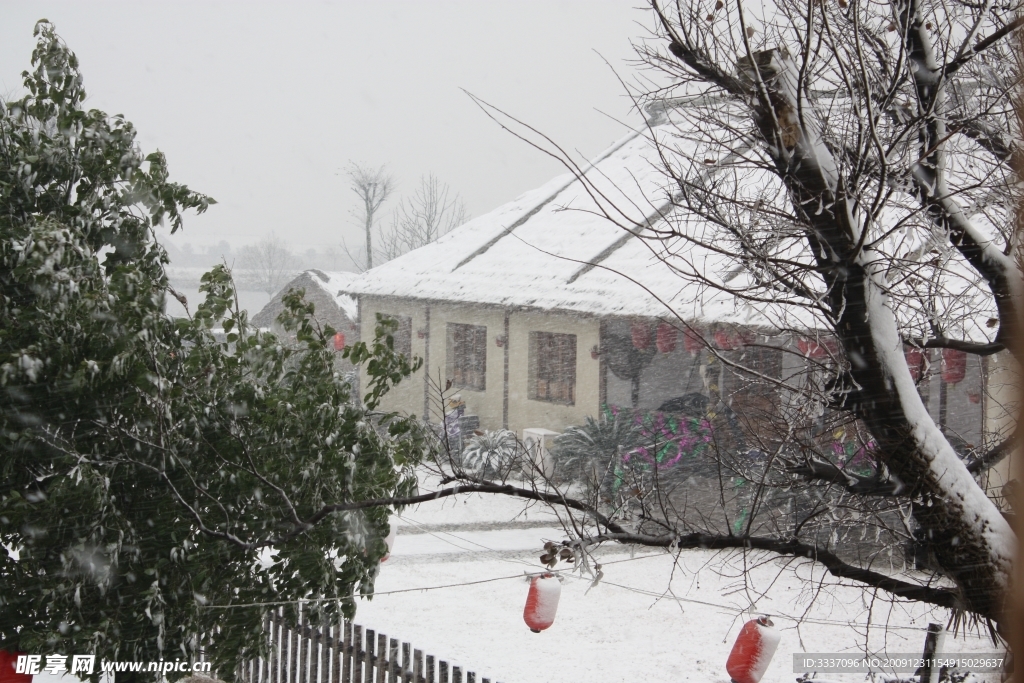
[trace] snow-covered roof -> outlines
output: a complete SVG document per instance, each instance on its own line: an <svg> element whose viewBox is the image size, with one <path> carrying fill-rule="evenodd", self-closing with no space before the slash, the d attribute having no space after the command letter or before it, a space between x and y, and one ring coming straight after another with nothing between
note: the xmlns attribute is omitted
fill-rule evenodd
<svg viewBox="0 0 1024 683"><path fill-rule="evenodd" d="M630 211L631 216L615 216L635 229L660 213L652 198L666 197L663 187L666 181L647 130L627 134L584 169L589 187L572 174L565 174L471 221L429 244L364 273L350 288L357 294L567 311L607 316L665 316L670 308L690 320L751 322L751 312L731 296L707 291L699 293L653 252L649 243L600 214L613 205ZM604 196L595 200L595 190Z"/></svg>
<svg viewBox="0 0 1024 683"><path fill-rule="evenodd" d="M324 271L314 269L306 272L313 274L312 281L320 287L335 300L337 304L349 319L354 322L358 320L358 302L355 296L351 293L351 289L360 274L352 272Z"/></svg>
<svg viewBox="0 0 1024 683"><path fill-rule="evenodd" d="M359 274L347 272L329 272L313 269L301 273L284 286L251 320L256 327L270 328L284 310L283 297L285 293L293 289L303 289L307 299L316 305L316 318L335 327L358 324L358 301L350 292L351 286Z"/></svg>
<svg viewBox="0 0 1024 683"><path fill-rule="evenodd" d="M824 290L812 281L815 259L800 231L788 237L745 207L778 204L777 216L785 217L792 209L788 192L743 131L750 126L749 114L738 103L703 96L671 101L653 111L647 126L624 137L591 162L471 221L429 244L362 274L347 289L353 294L574 312L603 316L679 317L692 324L730 323L777 329L829 329L817 301L797 300L797 295L776 292L742 254L765 247L778 262L804 263L809 289ZM900 325L911 337L929 336L934 307L947 322L948 334L986 342L991 333L982 323L993 313L991 297L977 275L920 214L914 198L895 196L876 218L877 249L892 255L893 263L912 272L894 275L889 294L899 299L895 306ZM709 187L707 196L735 196L736 206L706 206L703 215L683 209L678 182L667 174L666 163L692 185ZM984 187L951 163L950 186ZM838 116L852 106L846 99L823 99L816 104ZM927 252L938 249L944 255L942 265L929 270ZM922 278L930 284L926 296L915 289ZM976 210L965 208L976 222L986 218ZM745 234L742 239L723 226L727 223Z"/></svg>

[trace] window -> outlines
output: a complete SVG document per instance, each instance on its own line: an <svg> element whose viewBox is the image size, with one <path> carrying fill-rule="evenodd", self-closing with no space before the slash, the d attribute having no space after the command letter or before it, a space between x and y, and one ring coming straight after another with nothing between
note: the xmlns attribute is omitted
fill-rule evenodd
<svg viewBox="0 0 1024 683"><path fill-rule="evenodd" d="M540 332L531 332L529 352L530 375L529 380L529 398L536 400L573 405L575 401L576 356L576 335Z"/></svg>
<svg viewBox="0 0 1024 683"><path fill-rule="evenodd" d="M404 355L407 359L411 360L412 356L412 319L408 316L394 315L381 312L381 316L386 319L391 319L398 322L398 329L393 333L394 349L397 353Z"/></svg>
<svg viewBox="0 0 1024 683"><path fill-rule="evenodd" d="M453 323L447 323L447 375L455 386L484 392L486 386L486 355L487 327Z"/></svg>

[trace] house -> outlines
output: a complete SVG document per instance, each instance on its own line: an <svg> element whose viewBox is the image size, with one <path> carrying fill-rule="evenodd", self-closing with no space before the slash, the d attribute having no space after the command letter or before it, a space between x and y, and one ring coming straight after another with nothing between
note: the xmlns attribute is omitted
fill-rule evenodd
<svg viewBox="0 0 1024 683"><path fill-rule="evenodd" d="M424 370L392 390L383 407L423 415L435 423L442 420L436 391L450 380L470 415L478 416L481 429L560 431L617 406L653 412L692 413L718 405L745 420L767 418L805 402L801 396L767 386L726 365L732 361L778 378L808 375L808 365L827 361L833 344L810 320L795 319L785 335L758 310L731 295L695 285L659 256L659 243L644 237L657 228L667 208L664 175L647 129L626 135L579 172L589 180L585 185L575 174L564 175L454 230L437 241L362 274L348 290L358 298L363 340L371 340L377 313L398 319L397 348L424 359ZM933 416L963 445L979 446L1002 426L985 386L988 360L973 356L959 359L961 373L942 379L938 350L916 358L924 373L919 385ZM689 262L707 270L725 267L723 259L709 252L689 255ZM604 216L624 207L636 214L616 224Z"/></svg>
<svg viewBox="0 0 1024 683"><path fill-rule="evenodd" d="M347 272L328 272L312 269L300 274L283 287L250 321L257 328L268 329L280 335L285 333L277 317L284 311L283 296L291 290L303 289L305 300L314 304L313 320L323 328L329 326L336 331L334 342L335 349L340 351L348 344L359 339L358 303L355 297L347 293L358 274Z"/></svg>

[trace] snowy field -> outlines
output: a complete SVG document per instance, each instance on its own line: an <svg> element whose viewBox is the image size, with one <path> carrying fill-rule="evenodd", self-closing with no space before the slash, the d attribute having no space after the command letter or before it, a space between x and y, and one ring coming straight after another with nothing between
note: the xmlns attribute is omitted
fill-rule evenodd
<svg viewBox="0 0 1024 683"><path fill-rule="evenodd" d="M373 600L360 601L355 621L464 668L505 683L659 681L700 681L729 683L723 666L742 623L759 614L771 614L783 637L763 683L794 682L792 655L801 652L863 654L866 641L873 653L921 653L926 625L931 621L946 623L947 613L912 603L893 603L884 596L841 584L807 562L790 562L787 570L778 559L748 556L745 582L743 555L686 550L676 563L665 551L607 548L600 553L605 578L593 588L589 579L566 571L555 625L540 634L531 633L521 618L528 588L525 575L543 569L537 560L544 541L564 538L554 516L539 506L522 513L522 500L476 495L426 504L404 511L391 559L382 565ZM997 652L991 641L976 634L955 638L949 633L943 652ZM842 682L864 681L864 674L831 674L819 677ZM981 678L997 681L997 674Z"/></svg>

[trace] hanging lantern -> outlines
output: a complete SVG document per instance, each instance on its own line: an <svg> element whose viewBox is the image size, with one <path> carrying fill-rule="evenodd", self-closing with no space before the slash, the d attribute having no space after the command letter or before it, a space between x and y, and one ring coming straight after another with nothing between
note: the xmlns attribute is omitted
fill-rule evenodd
<svg viewBox="0 0 1024 683"><path fill-rule="evenodd" d="M918 382L922 375L923 368L925 357L924 350L920 348L910 346L905 348L905 358L911 375L914 382Z"/></svg>
<svg viewBox="0 0 1024 683"><path fill-rule="evenodd" d="M763 616L744 624L731 651L726 664L727 672L734 683L758 683L767 669L780 641L780 635L770 618Z"/></svg>
<svg viewBox="0 0 1024 683"><path fill-rule="evenodd" d="M727 351L736 350L742 348L746 345L747 341L746 337L740 332L736 331L730 331L724 328L720 328L714 332L713 337L716 345L720 350Z"/></svg>
<svg viewBox="0 0 1024 683"><path fill-rule="evenodd" d="M389 558L394 545L397 529L397 525L389 523L389 532L385 540L387 551L380 561L381 563L386 562Z"/></svg>
<svg viewBox="0 0 1024 683"><path fill-rule="evenodd" d="M677 342L677 331L675 327L665 322L660 322L657 327L656 336L656 345L659 352L665 354L670 353L675 350Z"/></svg>
<svg viewBox="0 0 1024 683"><path fill-rule="evenodd" d="M333 338L334 346L335 351L342 351L345 347L346 341L345 334L339 331L335 334Z"/></svg>
<svg viewBox="0 0 1024 683"><path fill-rule="evenodd" d="M553 574L547 573L532 578L524 612L524 621L532 632L537 633L550 627L554 621L560 596L561 588L560 582Z"/></svg>
<svg viewBox="0 0 1024 683"><path fill-rule="evenodd" d="M687 328L684 332L684 348L689 354L694 355L698 353L703 347L705 343L697 331L691 328Z"/></svg>
<svg viewBox="0 0 1024 683"><path fill-rule="evenodd" d="M816 360L820 360L830 355L835 356L838 352L838 345L834 340L828 339L821 340L817 339L802 338L797 341L797 346L800 353L806 357Z"/></svg>
<svg viewBox="0 0 1024 683"><path fill-rule="evenodd" d="M5 650L0 650L0 683L31 683L33 679L33 674L18 673L16 668L18 656L23 656L27 653L21 652L9 652Z"/></svg>
<svg viewBox="0 0 1024 683"><path fill-rule="evenodd" d="M967 355L964 351L953 349L942 349L942 357L941 372L943 381L954 384L964 380L966 373Z"/></svg>
<svg viewBox="0 0 1024 683"><path fill-rule="evenodd" d="M650 346L650 330L646 323L637 321L632 324L631 329L632 344L637 350L644 351Z"/></svg>

